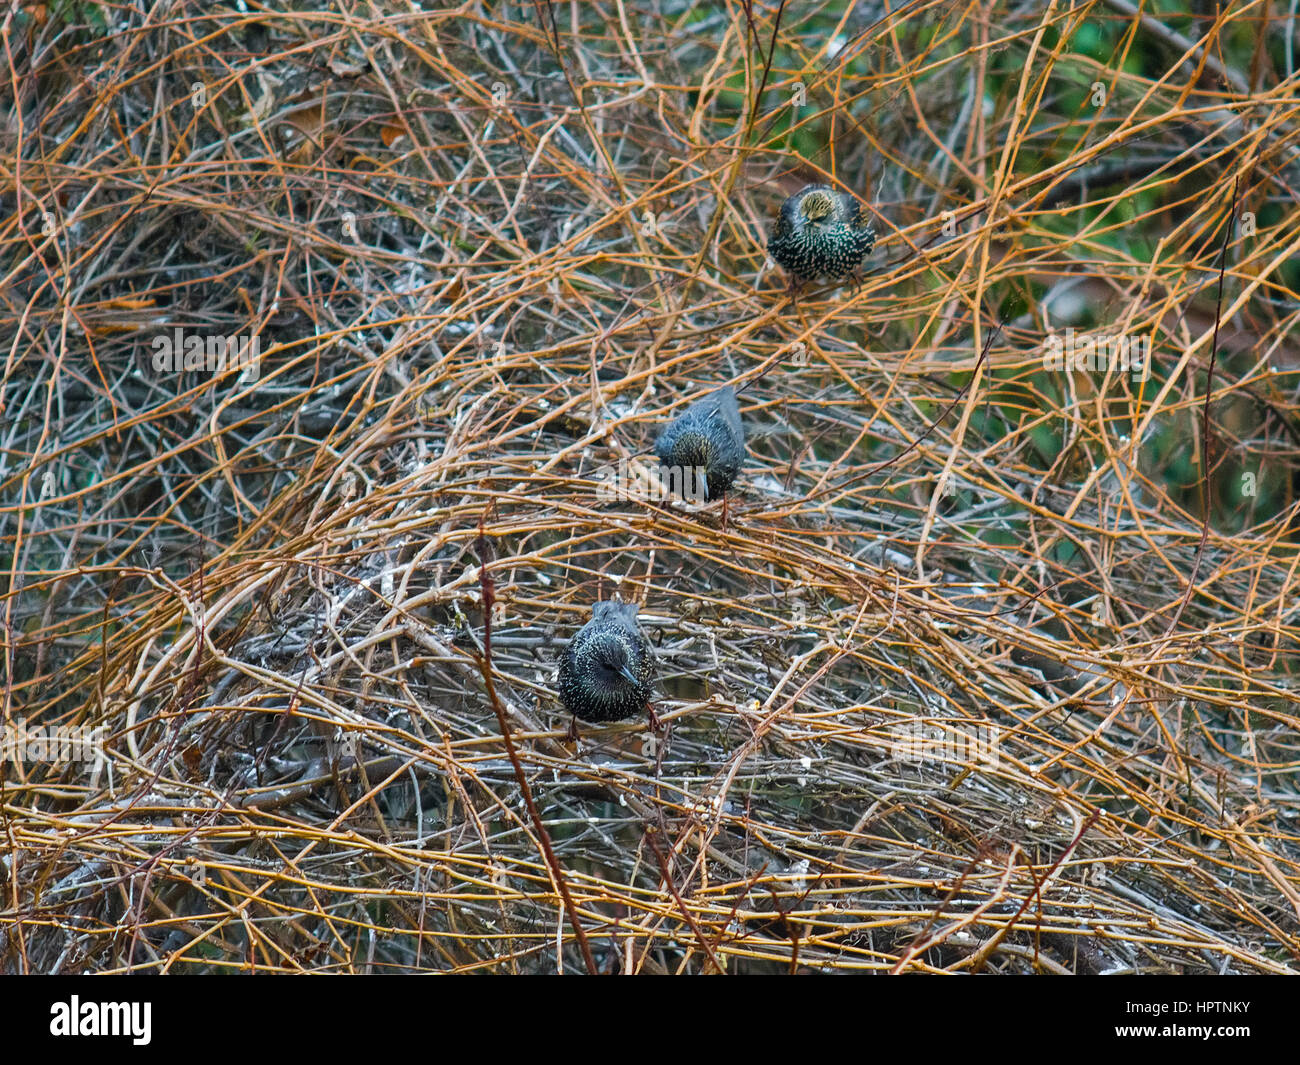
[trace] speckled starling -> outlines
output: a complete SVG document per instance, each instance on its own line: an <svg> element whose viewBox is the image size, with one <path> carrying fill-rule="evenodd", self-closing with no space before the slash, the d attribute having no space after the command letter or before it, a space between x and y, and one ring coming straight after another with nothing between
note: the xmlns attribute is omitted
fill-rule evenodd
<svg viewBox="0 0 1300 1065"><path fill-rule="evenodd" d="M635 604L608 601L594 604L591 620L571 639L560 661L558 684L560 697L565 707L576 717L589 722L609 722L622 720L647 712L653 684L654 660L650 645L637 624Z"/></svg>
<svg viewBox="0 0 1300 1065"><path fill-rule="evenodd" d="M744 436L734 389L728 385L693 403L661 432L656 444L656 452L661 462L679 478L678 484L695 483L684 471L704 469L703 495L707 499L713 499L725 494L739 472L744 456Z"/></svg>
<svg viewBox="0 0 1300 1065"><path fill-rule="evenodd" d="M768 253L795 281L808 281L823 278L838 280L854 272L875 244L875 232L854 197L825 185L808 185L787 199L783 205L767 245Z"/></svg>

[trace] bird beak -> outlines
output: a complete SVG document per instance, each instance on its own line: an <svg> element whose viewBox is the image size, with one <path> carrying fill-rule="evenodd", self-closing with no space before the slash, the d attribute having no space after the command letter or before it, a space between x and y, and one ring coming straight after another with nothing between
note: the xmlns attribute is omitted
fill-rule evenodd
<svg viewBox="0 0 1300 1065"><path fill-rule="evenodd" d="M626 665L619 667L619 672L622 677L630 683L635 686L639 684L639 681Z"/></svg>

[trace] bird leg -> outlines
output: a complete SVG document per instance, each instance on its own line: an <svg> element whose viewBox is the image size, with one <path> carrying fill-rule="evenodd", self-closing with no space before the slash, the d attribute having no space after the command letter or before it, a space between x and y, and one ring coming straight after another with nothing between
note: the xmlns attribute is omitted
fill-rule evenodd
<svg viewBox="0 0 1300 1065"><path fill-rule="evenodd" d="M652 731L656 733L662 731L663 725L656 712L652 703L647 702L646 706L648 713L649 724Z"/></svg>
<svg viewBox="0 0 1300 1065"><path fill-rule="evenodd" d="M577 743L579 736L576 714L571 716L571 722L568 730L566 734L566 741L573 743Z"/></svg>
<svg viewBox="0 0 1300 1065"><path fill-rule="evenodd" d="M800 293L804 287L804 282L793 275L789 275L788 285L786 295L790 300L796 312L798 311L799 300L798 298Z"/></svg>

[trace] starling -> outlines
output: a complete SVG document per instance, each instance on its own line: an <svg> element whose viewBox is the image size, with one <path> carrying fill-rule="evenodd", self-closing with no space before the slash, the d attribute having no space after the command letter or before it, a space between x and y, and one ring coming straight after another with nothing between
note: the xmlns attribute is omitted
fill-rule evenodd
<svg viewBox="0 0 1300 1065"><path fill-rule="evenodd" d="M558 684L560 697L565 707L577 718L590 722L608 722L626 719L646 711L652 691L654 661L650 644L637 625L635 604L607 601L594 604L591 619L571 640L560 661Z"/></svg>
<svg viewBox="0 0 1300 1065"><path fill-rule="evenodd" d="M715 498L726 493L738 474L744 455L744 435L734 389L728 385L689 405L686 410L665 428L657 440L656 451L660 460L679 480L679 485L693 484L695 470L704 470L702 489L705 499ZM683 490L683 497L692 494Z"/></svg>
<svg viewBox="0 0 1300 1065"><path fill-rule="evenodd" d="M768 253L796 281L815 280L822 277L838 280L854 272L875 244L875 231L861 211L859 202L852 196L825 185L809 185L787 199L783 205L767 245Z"/></svg>

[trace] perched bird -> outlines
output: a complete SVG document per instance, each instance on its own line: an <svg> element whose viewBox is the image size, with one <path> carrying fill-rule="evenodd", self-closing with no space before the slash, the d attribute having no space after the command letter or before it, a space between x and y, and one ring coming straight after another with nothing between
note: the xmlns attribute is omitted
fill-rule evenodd
<svg viewBox="0 0 1300 1065"><path fill-rule="evenodd" d="M591 618L571 640L560 661L558 684L561 701L574 716L588 722L608 722L626 719L649 710L651 723L657 725L653 710L649 707L654 675L654 657L649 643L637 625L636 604L608 601L594 604Z"/></svg>
<svg viewBox="0 0 1300 1065"><path fill-rule="evenodd" d="M796 281L809 281L823 277L838 280L854 272L875 244L875 231L863 214L857 198L824 185L813 184L805 187L785 201L768 241L767 252Z"/></svg>
<svg viewBox="0 0 1300 1065"><path fill-rule="evenodd" d="M726 386L693 403L663 430L656 443L656 452L662 464L670 469L670 475L679 478L679 485L693 484L694 476L686 471L704 470L702 490L705 500L724 496L739 472L744 456L744 435L734 388ZM682 491L684 497L691 493Z"/></svg>

